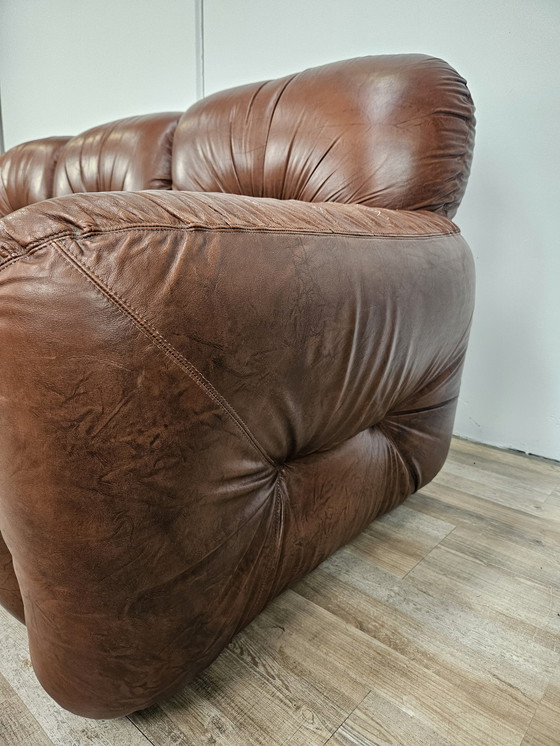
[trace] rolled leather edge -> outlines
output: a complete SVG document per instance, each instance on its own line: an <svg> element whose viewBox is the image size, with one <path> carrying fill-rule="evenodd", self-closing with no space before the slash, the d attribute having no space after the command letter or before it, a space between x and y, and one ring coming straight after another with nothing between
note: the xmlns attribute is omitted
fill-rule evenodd
<svg viewBox="0 0 560 746"><path fill-rule="evenodd" d="M136 227L151 227L254 230L389 236L447 235L460 232L458 227L447 218L428 211L405 211L332 203L309 203L296 200L283 200L227 194L149 190L140 192L104 192L68 195L43 201L4 216L0 222L0 264L59 235L78 237L83 234Z"/></svg>

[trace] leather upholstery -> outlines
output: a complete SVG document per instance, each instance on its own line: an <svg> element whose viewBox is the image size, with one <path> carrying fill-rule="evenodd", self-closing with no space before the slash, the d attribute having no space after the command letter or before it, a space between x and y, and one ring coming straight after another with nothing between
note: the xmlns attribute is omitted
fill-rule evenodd
<svg viewBox="0 0 560 746"><path fill-rule="evenodd" d="M473 146L472 103L463 79L443 61L421 55L394 55L354 59L314 68L285 78L244 86L216 94L195 104L182 116L177 129L173 158L173 184L176 189L233 193L314 202L342 202L397 209L428 209L452 217L463 195L469 172Z"/></svg>
<svg viewBox="0 0 560 746"><path fill-rule="evenodd" d="M171 188L171 152L174 132L180 115L175 113L132 117L96 127L68 141L60 154L55 172L52 196L60 196L71 193L97 191L127 191Z"/></svg>
<svg viewBox="0 0 560 746"><path fill-rule="evenodd" d="M457 227L441 214L457 203L468 171L470 145L451 194L449 181L438 190L427 176L425 201L413 169L426 170L435 153L447 153L457 134L445 123L424 160L404 145L412 186L393 187L399 207L406 194L432 210L404 210L347 203L359 180L341 154L340 178L356 179L338 202L262 197L277 180L253 167L250 194L204 193L200 189L69 195L25 207L0 220L0 532L0 601L15 614L26 619L33 665L42 684L64 707L88 717L115 717L152 704L192 679L275 595L433 477L446 460L475 296L472 256ZM174 164L199 163L198 180L211 139L198 103L189 121L202 131L186 138L184 117L173 143ZM222 175L237 160L221 150L223 123L247 116L236 91L220 99L213 170ZM424 94L432 107L448 110L448 85L430 87L437 70L461 90L456 110L470 99L459 78L441 61L427 64ZM425 128L416 97L408 107L398 77L387 76L384 100L400 97L403 131ZM362 158L354 141L364 122L346 121L345 129L333 129L333 144L350 137L346 152L359 172L371 154L362 131ZM356 85L368 91L366 67L376 79L388 58L370 58L355 65ZM305 121L309 95L291 106L292 121ZM390 63L418 75L419 57ZM351 86L350 63L322 68L346 71L346 88ZM467 142L472 142L473 114L469 105ZM361 107L383 119L373 100ZM332 78L320 70L326 98Z"/></svg>
<svg viewBox="0 0 560 746"><path fill-rule="evenodd" d="M53 188L54 171L61 151L69 138L65 137L50 137L22 144L13 148L0 157L0 217L27 205L52 197L54 193Z"/></svg>

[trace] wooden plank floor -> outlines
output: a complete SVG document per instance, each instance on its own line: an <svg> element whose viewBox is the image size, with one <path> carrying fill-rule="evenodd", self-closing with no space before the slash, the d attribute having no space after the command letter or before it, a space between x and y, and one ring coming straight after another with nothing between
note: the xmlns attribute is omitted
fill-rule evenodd
<svg viewBox="0 0 560 746"><path fill-rule="evenodd" d="M94 744L109 746L367 746L391 744L406 746L560 746L560 465L455 439L446 465L435 481L390 514L373 523L362 535L277 599L236 639L198 680L172 700L117 721L91 721L65 713L41 690L30 667L24 627L0 610L0 746L78 746Z"/></svg>

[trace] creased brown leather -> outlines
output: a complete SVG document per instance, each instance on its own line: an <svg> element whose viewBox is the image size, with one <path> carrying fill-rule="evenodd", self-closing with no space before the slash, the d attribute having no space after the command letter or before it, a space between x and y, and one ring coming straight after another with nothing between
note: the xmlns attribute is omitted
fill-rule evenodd
<svg viewBox="0 0 560 746"><path fill-rule="evenodd" d="M4 216L24 206L49 198L53 196L53 181L55 168L60 152L69 138L65 137L50 137L21 144L0 155L0 216Z"/></svg>
<svg viewBox="0 0 560 746"><path fill-rule="evenodd" d="M173 160L173 184L176 189L233 193L317 202L331 201L410 210L427 209L453 217L464 192L472 158L474 127L474 107L464 80L442 60L422 55L392 55L354 59L313 68L281 79L252 84L221 92L198 102L183 115L176 130Z"/></svg>
<svg viewBox="0 0 560 746"><path fill-rule="evenodd" d="M19 586L14 572L13 565L12 556L5 544L0 532L0 603L17 618L23 622L24 618L23 604Z"/></svg>
<svg viewBox="0 0 560 746"><path fill-rule="evenodd" d="M159 191L67 195L25 207L0 219L0 602L26 622L33 665L42 684L64 707L87 717L116 717L150 705L189 682L271 598L433 477L444 462L450 439L474 301L473 262L467 245L430 190L435 179L425 179L432 211L218 193ZM439 69L446 82L450 74L442 62L427 62L426 93ZM397 67L425 68L416 56ZM457 182L448 206L458 201L462 187ZM361 64L355 66L357 88L363 84ZM399 90L400 74L385 81ZM218 150L215 169L226 168Z"/></svg>
<svg viewBox="0 0 560 746"><path fill-rule="evenodd" d="M450 224L435 216L394 212L389 235L379 226L382 212L346 205L296 205L272 200L257 206L253 229L249 218L255 199L221 195L214 202L213 225L203 229L197 211L210 195L152 194L77 195L32 206L3 221L8 258L0 274L2 360L0 378L11 396L1 398L0 493L4 497L0 527L16 563L35 669L47 690L68 708L86 715L108 717L146 706L196 674L272 596L354 535L379 512L394 506L433 475L445 459L472 308L472 266L469 250ZM54 224L29 247L15 228L44 221L46 212ZM272 228L262 227L259 210L267 210ZM333 232L333 215L339 215L342 233ZM94 215L98 230L92 231L87 215ZM354 213L359 232L348 230ZM434 221L445 231L434 236ZM407 228L408 219L425 230Z"/></svg>
<svg viewBox="0 0 560 746"><path fill-rule="evenodd" d="M131 117L96 127L69 140L60 155L54 177L54 195L59 196L78 192L155 189L171 189L171 152L174 132L180 113L164 113L144 116Z"/></svg>

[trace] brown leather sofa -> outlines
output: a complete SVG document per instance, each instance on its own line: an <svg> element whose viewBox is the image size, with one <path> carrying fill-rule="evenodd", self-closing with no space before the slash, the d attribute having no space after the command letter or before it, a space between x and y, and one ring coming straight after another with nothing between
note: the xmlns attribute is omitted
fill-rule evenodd
<svg viewBox="0 0 560 746"><path fill-rule="evenodd" d="M17 146L0 157L0 602L27 625L33 666L44 687L63 707L88 717L115 717L143 708L177 690L215 658L233 636L279 592L435 476L447 455L473 307L473 261L452 217L462 197L469 172L474 134L473 105L464 80L442 60L420 55L358 58L210 96L183 113L136 117L97 127L74 138L48 138Z"/></svg>

